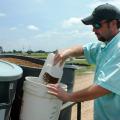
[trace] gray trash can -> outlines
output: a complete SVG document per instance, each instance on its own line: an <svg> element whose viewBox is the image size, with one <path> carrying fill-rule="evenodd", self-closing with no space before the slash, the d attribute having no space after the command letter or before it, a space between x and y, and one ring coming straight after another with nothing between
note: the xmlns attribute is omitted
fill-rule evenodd
<svg viewBox="0 0 120 120"><path fill-rule="evenodd" d="M14 64L0 60L0 120L9 120L9 116L12 103L14 99L16 88L17 80L21 78L23 70L22 72L22 69L20 67Z"/></svg>

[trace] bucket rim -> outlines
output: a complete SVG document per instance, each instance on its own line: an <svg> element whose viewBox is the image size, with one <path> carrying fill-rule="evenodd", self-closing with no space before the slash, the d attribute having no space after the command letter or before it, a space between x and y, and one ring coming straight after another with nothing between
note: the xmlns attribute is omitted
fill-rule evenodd
<svg viewBox="0 0 120 120"><path fill-rule="evenodd" d="M26 75L25 80L30 82L34 84L41 85L45 87L48 87L46 86L48 85L41 83L40 79L39 82L36 82L30 79L31 78L36 78L36 79L40 77L31 76L27 76ZM63 83L56 83L59 84L62 88L67 89L67 85Z"/></svg>

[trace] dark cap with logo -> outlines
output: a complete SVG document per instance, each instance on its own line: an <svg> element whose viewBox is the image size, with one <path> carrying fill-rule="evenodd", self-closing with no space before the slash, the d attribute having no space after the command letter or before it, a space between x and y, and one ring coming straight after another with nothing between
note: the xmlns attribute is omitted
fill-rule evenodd
<svg viewBox="0 0 120 120"><path fill-rule="evenodd" d="M91 16L89 16L86 18L82 19L82 22L87 25L91 25L92 24L97 23L103 20L116 20L114 19L120 20L120 10L114 6L110 4L106 3L107 4L98 5L100 6L96 7Z"/></svg>

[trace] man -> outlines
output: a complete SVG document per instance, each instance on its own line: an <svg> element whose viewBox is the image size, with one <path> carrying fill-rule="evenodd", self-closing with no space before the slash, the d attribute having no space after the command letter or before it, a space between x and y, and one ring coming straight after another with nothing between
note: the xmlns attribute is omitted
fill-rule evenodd
<svg viewBox="0 0 120 120"><path fill-rule="evenodd" d="M83 23L87 25L92 25L93 27L93 31L97 37L100 42L88 44L88 45L81 46L77 46L64 50L56 55L55 58L55 65L59 62L63 63L67 58L79 56L84 54L89 63L94 64L96 64L96 67L94 79L94 83L90 86L89 87L82 90L70 93L65 92L58 84L50 84L48 85L49 93L54 95L58 97L60 99L64 101L68 101L79 102L91 100L95 99L94 102L94 120L120 120L120 35L119 30L120 24L119 19L120 21L120 11L114 6L107 3L99 6L93 11L92 15L82 20Z"/></svg>

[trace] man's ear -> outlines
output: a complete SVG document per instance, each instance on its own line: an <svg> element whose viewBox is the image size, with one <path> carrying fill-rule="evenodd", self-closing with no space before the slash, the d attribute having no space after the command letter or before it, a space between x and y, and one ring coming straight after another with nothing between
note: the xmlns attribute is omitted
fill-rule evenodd
<svg viewBox="0 0 120 120"><path fill-rule="evenodd" d="M114 33L112 34L116 34L116 33L118 30L117 24L117 20L112 20L109 25L111 29L111 31Z"/></svg>
<svg viewBox="0 0 120 120"><path fill-rule="evenodd" d="M117 20L112 20L111 23L112 27L113 26L117 25Z"/></svg>

